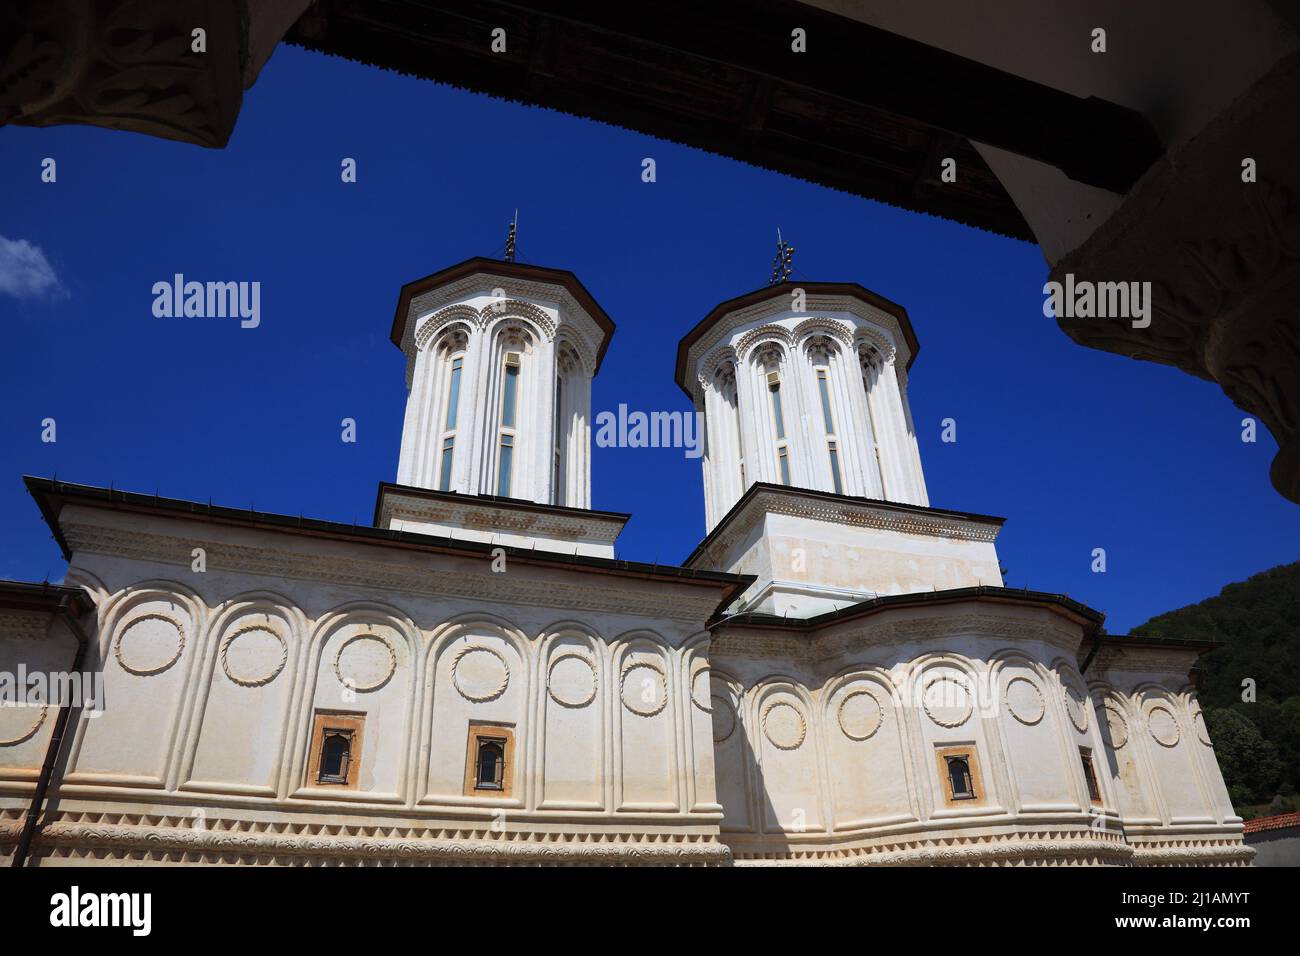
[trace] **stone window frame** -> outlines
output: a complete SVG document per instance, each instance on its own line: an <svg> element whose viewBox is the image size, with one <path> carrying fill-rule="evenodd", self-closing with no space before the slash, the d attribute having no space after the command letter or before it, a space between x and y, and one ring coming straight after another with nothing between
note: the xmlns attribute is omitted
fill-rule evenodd
<svg viewBox="0 0 1300 956"><path fill-rule="evenodd" d="M945 807L979 806L985 804L987 795L984 787L977 748L974 743L936 747L936 765L939 775L940 789ZM972 795L953 795L949 773L949 760L959 758L966 760L969 772Z"/></svg>
<svg viewBox="0 0 1300 956"><path fill-rule="evenodd" d="M1096 773L1092 748L1084 746L1078 746L1085 783L1085 790L1088 796L1090 805L1099 807L1104 805L1099 779Z"/></svg>
<svg viewBox="0 0 1300 956"><path fill-rule="evenodd" d="M463 795L470 797L511 798L513 793L514 759L515 751L514 724L484 721L471 721L468 725ZM500 788L478 787L478 760L480 741L495 740L503 743L504 763L502 770L502 784Z"/></svg>
<svg viewBox="0 0 1300 956"><path fill-rule="evenodd" d="M359 772L363 750L365 713L342 711L317 710L314 715L306 783L307 787L355 790L359 788ZM344 781L322 781L319 776L326 734L345 731L351 737L347 773Z"/></svg>

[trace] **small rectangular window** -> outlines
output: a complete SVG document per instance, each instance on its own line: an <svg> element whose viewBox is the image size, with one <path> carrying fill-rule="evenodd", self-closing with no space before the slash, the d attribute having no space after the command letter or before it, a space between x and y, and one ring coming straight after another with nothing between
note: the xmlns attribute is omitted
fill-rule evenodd
<svg viewBox="0 0 1300 956"><path fill-rule="evenodd" d="M836 442L830 440L828 447L834 490L835 494L843 494L840 466L838 452Z"/></svg>
<svg viewBox="0 0 1300 956"><path fill-rule="evenodd" d="M441 459L439 487L439 491L449 491L452 474L452 467L454 456L454 436L449 436L443 440Z"/></svg>
<svg viewBox="0 0 1300 956"><path fill-rule="evenodd" d="M936 755L941 794L945 806L956 807L968 801L982 802L980 772L976 750L972 743L937 748Z"/></svg>
<svg viewBox="0 0 1300 956"><path fill-rule="evenodd" d="M468 734L464 794L468 796L510 796L513 771L513 727L507 724L471 723Z"/></svg>
<svg viewBox="0 0 1300 956"><path fill-rule="evenodd" d="M317 712L314 719L307 779L308 786L334 787L356 789L361 757L364 715L352 713Z"/></svg>
<svg viewBox="0 0 1300 956"><path fill-rule="evenodd" d="M1091 749L1080 747L1080 756L1090 801L1093 805L1100 805L1102 800L1093 762Z"/></svg>
<svg viewBox="0 0 1300 956"><path fill-rule="evenodd" d="M782 445L778 450L778 459L781 483L787 486L791 484L788 450L787 446Z"/></svg>
<svg viewBox="0 0 1300 956"><path fill-rule="evenodd" d="M513 444L513 436L504 434L500 437L500 456L497 495L501 497L510 497Z"/></svg>

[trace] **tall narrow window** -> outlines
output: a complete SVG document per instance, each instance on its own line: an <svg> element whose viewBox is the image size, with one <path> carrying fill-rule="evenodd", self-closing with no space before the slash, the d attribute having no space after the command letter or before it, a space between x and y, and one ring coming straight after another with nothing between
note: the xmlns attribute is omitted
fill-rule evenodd
<svg viewBox="0 0 1300 956"><path fill-rule="evenodd" d="M817 372L818 385L823 414L825 432L829 435L835 434L834 424L829 393L828 376L828 370L820 367Z"/></svg>
<svg viewBox="0 0 1300 956"><path fill-rule="evenodd" d="M445 423L445 429L452 430L456 427L458 411L458 402L463 366L463 356L457 355L452 360L448 392L447 413Z"/></svg>
<svg viewBox="0 0 1300 956"><path fill-rule="evenodd" d="M510 352L505 355L504 366L501 423L502 427L514 428L515 424L520 360L519 353Z"/></svg>
<svg viewBox="0 0 1300 956"><path fill-rule="evenodd" d="M455 354L450 357L448 373L448 385L438 477L438 487L440 491L449 491L451 487L455 439L458 415L459 397L463 372L464 354Z"/></svg>
<svg viewBox="0 0 1300 956"><path fill-rule="evenodd" d="M563 391L563 378L557 374L556 380L555 397L553 468L553 502L558 505L564 504L562 491L560 486L562 467L562 452L564 435L562 431L563 421L562 411Z"/></svg>
<svg viewBox="0 0 1300 956"><path fill-rule="evenodd" d="M1080 756L1090 801L1093 804L1101 804L1102 800L1093 762L1091 750L1080 747Z"/></svg>
<svg viewBox="0 0 1300 956"><path fill-rule="evenodd" d="M510 497L513 445L513 435L503 433L500 438L499 459L499 469L497 495L501 497Z"/></svg>
<svg viewBox="0 0 1300 956"><path fill-rule="evenodd" d="M832 411L829 389L829 377L827 368L817 368L817 380L823 416L824 428L827 438L827 445L834 492L843 495L843 488L838 447L838 443L835 437L834 417Z"/></svg>
<svg viewBox="0 0 1300 956"><path fill-rule="evenodd" d="M781 384L778 372L770 372L768 376L768 386L771 394L776 435L777 439L782 441L785 437L781 393Z"/></svg>
<svg viewBox="0 0 1300 956"><path fill-rule="evenodd" d="M512 475L512 462L515 438L520 367L520 352L507 352L504 357L500 424L499 457L497 491L498 496L510 497Z"/></svg>
<svg viewBox="0 0 1300 956"><path fill-rule="evenodd" d="M454 453L454 436L447 436L443 440L441 455L439 491L450 491Z"/></svg>
<svg viewBox="0 0 1300 956"><path fill-rule="evenodd" d="M767 382L771 397L775 434L777 445L778 469L781 483L785 485L791 485L789 456L784 427L783 407L781 395L781 382L779 372L773 371L767 374Z"/></svg>

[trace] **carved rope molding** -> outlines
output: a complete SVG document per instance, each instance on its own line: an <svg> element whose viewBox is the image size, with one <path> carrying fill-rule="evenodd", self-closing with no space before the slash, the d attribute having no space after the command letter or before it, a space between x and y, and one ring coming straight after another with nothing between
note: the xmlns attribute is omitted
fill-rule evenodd
<svg viewBox="0 0 1300 956"><path fill-rule="evenodd" d="M710 838L685 843L640 839L624 842L565 842L563 835L553 843L509 838L450 840L373 836L301 835L238 832L170 827L145 828L132 826L54 822L40 830L37 846L76 850L141 851L156 853L195 853L225 856L328 858L342 863L399 862L430 864L479 863L549 863L572 862L595 864L724 864L730 862L730 849ZM16 841L20 826L10 825L0 831L0 843Z"/></svg>
<svg viewBox="0 0 1300 956"><path fill-rule="evenodd" d="M670 603L651 593L640 594L621 589L524 580L513 574L509 582L500 581L506 575L470 574L460 571L440 571L379 561L290 553L274 548L261 548L153 534L139 533L70 522L62 527L71 549L188 567L192 548L201 543L206 548L208 567L235 572L314 581L327 581L341 585L431 596L464 598L489 603L622 613L698 624L711 614L718 601L714 592L702 599L678 595Z"/></svg>

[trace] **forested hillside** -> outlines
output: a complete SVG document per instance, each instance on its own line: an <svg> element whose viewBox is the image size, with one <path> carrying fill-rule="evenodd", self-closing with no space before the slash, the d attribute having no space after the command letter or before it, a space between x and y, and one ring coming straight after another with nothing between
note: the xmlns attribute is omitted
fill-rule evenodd
<svg viewBox="0 0 1300 956"><path fill-rule="evenodd" d="M1217 597L1157 616L1131 632L1136 635L1220 641L1225 645L1201 657L1202 676L1200 698L1212 740L1235 806L1244 817L1297 809L1296 793L1300 785L1300 564L1282 565L1225 587ZM1253 703L1243 681L1254 681ZM1267 808L1280 795L1273 810Z"/></svg>

